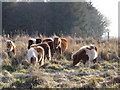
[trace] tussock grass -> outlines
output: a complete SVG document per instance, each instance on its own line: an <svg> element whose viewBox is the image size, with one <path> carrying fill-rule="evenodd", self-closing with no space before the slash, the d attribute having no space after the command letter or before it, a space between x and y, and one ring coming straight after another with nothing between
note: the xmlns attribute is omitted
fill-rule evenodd
<svg viewBox="0 0 120 90"><path fill-rule="evenodd" d="M89 68L93 69L101 69L102 68L100 64L95 64Z"/></svg>
<svg viewBox="0 0 120 90"><path fill-rule="evenodd" d="M2 57L1 66L3 70L7 70L13 77L14 75L13 79L8 82L0 82L0 86L2 86L5 88L9 87L10 88L29 88L27 89L36 88L93 88L91 89L98 88L118 88L120 87L118 73L117 74L118 68L118 63L120 59L119 60L118 53L118 48L117 39L113 38L108 41L106 40L96 40L92 38L88 38L84 39L82 38L78 38L66 37L69 43L69 47L65 53L61 55L55 54L52 60L52 61L45 60L45 64L41 67L37 66L37 67L32 67L31 65L32 70L34 68L36 70L32 72L28 72L30 71L30 65L24 64L23 64L26 59L27 61L27 51L28 39L33 37L25 36L19 36L19 35L12 39L15 43L17 48L16 56L12 58L9 58L6 52L5 47L5 41L9 38L4 37L0 37L2 40L2 51L0 54ZM78 66L72 66L72 56L78 49L84 45L88 45L90 44L95 44L98 48L99 57L98 58L98 63L94 64L90 67L84 67L81 61ZM41 39L48 38L45 36L40 36ZM23 76L26 75L30 74L35 76ZM1 72L0 74L4 76L5 75Z"/></svg>

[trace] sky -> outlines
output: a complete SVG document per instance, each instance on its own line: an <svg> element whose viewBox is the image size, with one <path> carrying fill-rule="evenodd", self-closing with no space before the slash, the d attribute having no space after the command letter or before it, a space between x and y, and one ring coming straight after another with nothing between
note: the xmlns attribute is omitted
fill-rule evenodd
<svg viewBox="0 0 120 90"><path fill-rule="evenodd" d="M93 6L97 8L99 12L100 12L106 17L107 17L110 22L110 24L108 28L110 31L110 36L113 37L118 37L118 3L120 0L91 0L93 5ZM90 0L86 0L89 1L90 1Z"/></svg>

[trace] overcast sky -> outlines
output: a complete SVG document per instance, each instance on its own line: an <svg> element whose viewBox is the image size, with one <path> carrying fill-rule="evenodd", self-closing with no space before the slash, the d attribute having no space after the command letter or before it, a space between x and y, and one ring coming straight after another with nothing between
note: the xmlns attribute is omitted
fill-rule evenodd
<svg viewBox="0 0 120 90"><path fill-rule="evenodd" d="M107 28L110 29L110 36L112 36L117 37L118 35L118 3L120 0L90 0L93 2L93 6L95 7L104 15L110 20L110 26Z"/></svg>

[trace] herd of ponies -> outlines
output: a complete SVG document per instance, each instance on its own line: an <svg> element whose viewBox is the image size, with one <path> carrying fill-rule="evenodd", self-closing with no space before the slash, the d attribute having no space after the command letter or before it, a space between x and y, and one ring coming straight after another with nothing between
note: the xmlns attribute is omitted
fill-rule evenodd
<svg viewBox="0 0 120 90"><path fill-rule="evenodd" d="M28 45L27 49L28 48L27 52L26 56L27 54L27 62L32 65L40 64L39 65L41 66L45 64L45 60L48 59L46 60L52 61L53 57L55 53L58 55L63 54L68 48L69 50L69 46L68 41L66 38L61 38L57 36L56 36L52 38L46 38L42 40L43 39L37 38L32 38L28 40ZM97 48L95 45L91 44L92 45L86 45L79 48L79 50L78 50L72 55L73 63L72 65L74 66L78 64L81 60L85 66L87 61L88 63L89 68L91 66L91 62L96 63L98 55ZM11 40L7 40L6 43L6 51L9 57L11 58L17 54L15 49L20 47L16 47L15 43Z"/></svg>

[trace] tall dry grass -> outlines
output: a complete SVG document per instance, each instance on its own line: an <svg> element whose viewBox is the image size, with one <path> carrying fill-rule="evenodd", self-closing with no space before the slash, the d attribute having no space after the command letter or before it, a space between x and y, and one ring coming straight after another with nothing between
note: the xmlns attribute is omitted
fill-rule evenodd
<svg viewBox="0 0 120 90"><path fill-rule="evenodd" d="M105 83L109 81L109 78L112 78L111 81L114 80L114 76L117 77L117 74L115 74L116 72L109 75L103 74L105 73L99 74L99 73L110 70L110 72L115 71L118 69L118 65L117 67L119 61L118 52L118 41L116 38L112 38L108 41L109 40L96 39L90 38L82 39L84 38L69 37L71 36L68 37L63 37L66 38L68 40L69 44L69 46L66 52L62 55L55 55L52 62L49 62L47 59L44 66L37 69L37 72L31 74L38 75L42 75L44 76L35 77L31 79L31 77L18 77L13 79L8 83L3 83L5 82L0 83L0 85L2 85L5 87L16 87L14 88L18 87L16 86L25 87L23 86L31 88L29 87L35 88L33 87L50 88L67 88L65 87L72 88L76 87L79 88L87 88L93 87L91 88L102 87L110 87L111 84L108 86L104 86ZM0 55L2 56L2 60L0 66L3 70L7 70L8 71L13 75L24 75L28 74L29 70L29 67L21 64L23 61L27 60L27 47L29 38L33 38L26 35L24 36L19 36L19 35L13 38L1 37L0 35L0 39L2 42L0 46L1 50ZM98 48L99 57L98 58L99 64L96 64L89 68L82 67L81 63L80 62L80 66L76 67L71 66L72 62L72 55L81 47L85 45L89 45L91 44L95 44ZM10 39L15 42L17 49L16 56L12 58L9 58L6 52L6 47L5 43L7 39ZM87 73L95 73L98 72L94 77L93 79L91 76L87 75ZM39 36L41 37L34 36L34 38L42 38L42 39L47 38L49 37L43 36ZM113 87L119 87L119 86L118 82L117 84L113 85ZM0 74L1 75L2 75L2 71ZM60 76L57 74L60 73ZM83 73L84 73L84 75L80 74ZM31 83L33 84L31 87ZM43 75L46 74L46 76ZM27 84L28 82L28 86Z"/></svg>

